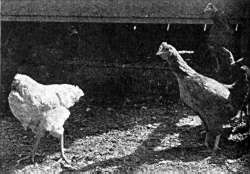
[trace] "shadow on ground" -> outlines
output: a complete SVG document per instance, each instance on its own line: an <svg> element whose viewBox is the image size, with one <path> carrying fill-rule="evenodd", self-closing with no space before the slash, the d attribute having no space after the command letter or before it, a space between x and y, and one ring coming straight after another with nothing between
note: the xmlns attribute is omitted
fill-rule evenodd
<svg viewBox="0 0 250 174"><path fill-rule="evenodd" d="M180 104L169 103L164 106L150 106L124 107L120 110L111 107L105 108L95 106L87 106L79 104L72 108L72 115L65 124L65 146L67 150L66 155L72 159L72 165L76 167L77 171L85 172L88 171L93 172L106 170L121 173L125 173L136 172L150 169L154 170L162 166L170 170L181 169L194 170L199 171L214 165L221 167L224 171L228 159L235 160L248 152L243 147L244 142L234 143L224 140L220 146L224 148L217 154L213 155L206 150L202 144L204 136L199 133L203 130L200 120L187 108ZM18 159L28 154L33 144L34 139L31 131L24 131L19 122L11 116L1 120L1 125L2 129L1 136L1 142L4 142L0 148L1 152L1 166L4 171L33 171L26 166L30 166L39 170L49 165L55 171L59 172L72 170L61 166L55 162L60 156L60 148L58 140L50 136L44 137L40 143L39 151L42 155L36 157L37 165L35 166L31 165L30 160L26 160L17 165ZM87 107L90 109L86 112Z"/></svg>

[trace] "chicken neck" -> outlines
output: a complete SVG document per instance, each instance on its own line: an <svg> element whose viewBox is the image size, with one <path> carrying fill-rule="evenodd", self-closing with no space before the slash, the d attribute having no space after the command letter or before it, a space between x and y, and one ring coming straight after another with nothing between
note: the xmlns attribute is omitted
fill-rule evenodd
<svg viewBox="0 0 250 174"><path fill-rule="evenodd" d="M169 64L170 68L176 76L188 76L197 74L197 72L188 65L181 56L178 53L170 55L170 57L166 59Z"/></svg>
<svg viewBox="0 0 250 174"><path fill-rule="evenodd" d="M212 18L214 24L217 28L221 28L227 30L225 31L229 31L231 30L229 25L227 17L224 13L225 12L217 11L216 12L215 11L211 17L211 20Z"/></svg>

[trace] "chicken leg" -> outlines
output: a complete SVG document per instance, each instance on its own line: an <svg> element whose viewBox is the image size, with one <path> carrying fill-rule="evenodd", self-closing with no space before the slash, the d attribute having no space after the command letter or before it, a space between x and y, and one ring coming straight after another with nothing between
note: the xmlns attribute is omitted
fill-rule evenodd
<svg viewBox="0 0 250 174"><path fill-rule="evenodd" d="M44 134L42 133L40 133L36 135L36 140L34 146L33 144L33 148L31 152L31 156L30 154L26 156L25 156L22 158L18 160L17 159L17 163L16 167L17 166L21 163L20 162L31 158L32 163L35 163L35 157L38 147L38 146L40 142L41 136L42 138Z"/></svg>
<svg viewBox="0 0 250 174"><path fill-rule="evenodd" d="M206 136L205 139L204 144L208 149L209 147L209 143L208 142L209 138L209 134L210 133L206 132Z"/></svg>
<svg viewBox="0 0 250 174"><path fill-rule="evenodd" d="M219 134L218 136L217 134L215 141L213 150L214 152L220 149L219 144L221 136L221 134Z"/></svg>
<svg viewBox="0 0 250 174"><path fill-rule="evenodd" d="M64 161L65 159L65 163L66 161L69 165L70 163L70 162L67 158L64 153L64 134L61 134L60 137L61 151L61 157Z"/></svg>
<svg viewBox="0 0 250 174"><path fill-rule="evenodd" d="M43 135L39 133L39 134L36 135L36 141L33 147L32 154L32 158L31 159L34 164L35 161L35 155L38 148L38 146L40 142L40 140Z"/></svg>

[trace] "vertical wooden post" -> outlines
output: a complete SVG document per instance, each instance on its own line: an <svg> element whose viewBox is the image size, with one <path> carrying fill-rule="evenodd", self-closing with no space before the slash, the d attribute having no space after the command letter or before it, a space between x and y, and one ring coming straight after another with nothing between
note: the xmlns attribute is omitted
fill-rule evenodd
<svg viewBox="0 0 250 174"><path fill-rule="evenodd" d="M2 88L3 90L2 83L2 43L0 43L1 44L0 47L0 106L1 104L0 111L0 115L4 112L2 111L3 109L2 104L3 106L3 101ZM0 41L2 41L2 22L0 19Z"/></svg>
<svg viewBox="0 0 250 174"><path fill-rule="evenodd" d="M249 57L250 55L250 49L249 51L250 47L249 49L250 43L250 16L248 16L247 22L246 26L247 25L246 33L247 41L246 46L245 44L246 49L246 53L247 55L245 56Z"/></svg>
<svg viewBox="0 0 250 174"><path fill-rule="evenodd" d="M250 44L250 10L249 12L250 7L250 3L246 3L245 6L245 8L243 10L243 17L245 18L243 23L242 24L241 41L241 56L247 57L250 56L250 51L248 47Z"/></svg>
<svg viewBox="0 0 250 174"><path fill-rule="evenodd" d="M250 41L249 39L250 35L250 25L249 27L250 23L248 18L246 21L246 22L243 23L241 35L241 55L242 57L247 56L249 56L249 52L250 54L248 46Z"/></svg>

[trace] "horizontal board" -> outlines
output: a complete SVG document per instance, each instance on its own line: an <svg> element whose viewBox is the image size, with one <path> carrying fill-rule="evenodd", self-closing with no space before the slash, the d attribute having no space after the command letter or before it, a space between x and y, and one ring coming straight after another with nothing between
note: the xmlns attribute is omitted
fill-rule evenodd
<svg viewBox="0 0 250 174"><path fill-rule="evenodd" d="M79 22L119 22L126 23L130 22L139 23L210 23L206 16L202 13L206 5L211 0L153 0L155 1L149 0L2 0L1 4L2 8L1 13L1 21L55 21L62 22L66 21ZM240 22L242 18L248 17L249 11L249 0L215 0L214 3L217 7L225 12L233 21Z"/></svg>

